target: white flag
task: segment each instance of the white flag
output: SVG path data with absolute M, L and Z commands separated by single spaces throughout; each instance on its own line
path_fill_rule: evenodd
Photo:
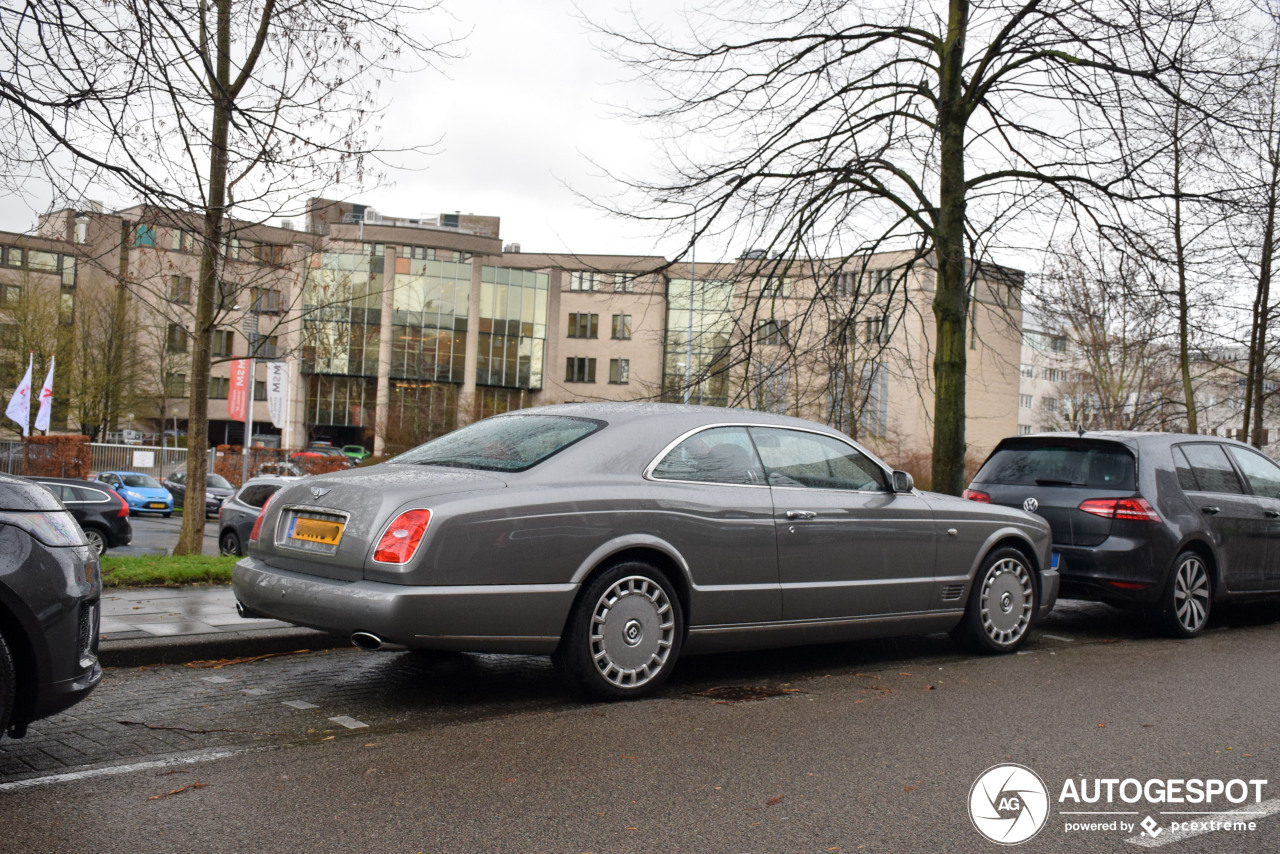
M 270 362 L 267 368 L 267 396 L 268 408 L 271 420 L 274 426 L 281 429 L 285 427 L 287 414 L 288 394 L 288 365 L 284 362 Z
M 24 437 L 29 434 L 30 406 L 33 355 L 29 360 L 29 367 L 14 393 L 5 412 L 6 416 L 20 425 Z
M 35 429 L 48 432 L 50 423 L 53 394 L 53 382 L 55 357 L 52 355 L 48 373 L 40 394 L 39 406 L 35 421 Z

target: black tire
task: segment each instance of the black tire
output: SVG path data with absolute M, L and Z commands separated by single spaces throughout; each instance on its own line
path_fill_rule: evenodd
M 1159 604 L 1152 614 L 1156 623 L 1165 634 L 1175 638 L 1192 638 L 1202 633 L 1207 625 L 1212 604 L 1213 584 L 1209 564 L 1202 555 L 1191 551 L 1185 551 L 1178 554 L 1171 567 L 1166 587 Z
M 0 633 L 0 738 L 4 735 L 8 729 L 12 720 L 12 714 L 16 703 L 17 678 L 15 665 L 4 635 Z
M 86 538 L 92 551 L 93 551 L 96 557 L 106 553 L 108 546 L 106 537 L 101 530 L 95 527 L 88 527 L 83 529 Z
M 219 543 L 220 555 L 225 556 L 243 556 L 243 550 L 237 533 L 231 529 L 226 529 L 221 534 L 219 538 Z
M 163 518 L 169 518 L 173 515 L 172 512 L 165 512 L 161 514 Z
M 573 608 L 553 660 L 562 677 L 574 690 L 597 699 L 609 701 L 639 698 L 653 693 L 670 676 L 679 655 L 684 633 L 684 617 L 680 601 L 666 575 L 652 566 L 639 562 L 624 562 L 603 570 L 588 580 Z
M 1031 561 L 1019 549 L 1009 547 L 992 550 L 983 561 L 975 577 L 964 616 L 952 633 L 955 640 L 973 651 L 988 654 L 1002 654 L 1014 652 L 1024 642 L 1038 606 L 1038 592 Z

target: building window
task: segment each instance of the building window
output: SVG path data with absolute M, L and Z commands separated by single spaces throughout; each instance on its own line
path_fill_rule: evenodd
M 215 357 L 225 357 L 233 355 L 233 340 L 234 334 L 231 330 L 215 329 L 212 334 L 212 355 Z
M 172 353 L 184 353 L 188 352 L 188 344 L 189 334 L 184 326 L 174 323 L 170 323 L 168 327 L 166 343 L 167 352 Z
M 577 292 L 596 292 L 599 288 L 599 282 L 600 276 L 597 272 L 581 271 L 572 271 L 569 275 L 570 283 L 569 290 Z
M 236 292 L 237 289 L 235 284 L 221 279 L 218 284 L 217 303 L 218 310 L 230 310 L 237 307 Z
M 1027 379 L 1034 379 L 1035 374 L 1035 370 L 1033 366 L 1024 364 L 1020 366 L 1020 377 Z
M 1033 396 L 1028 394 L 1019 394 L 1019 407 L 1025 409 L 1030 409 L 1033 405 Z
M 1030 435 L 1033 431 L 1033 427 L 1030 425 L 1018 425 L 1018 435 Z
M 7 307 L 15 306 L 21 300 L 22 292 L 22 287 L 18 285 L 5 285 L 0 290 L 0 305 Z
M 614 384 L 629 384 L 629 359 L 610 359 L 610 372 L 609 383 Z
M 615 273 L 613 277 L 613 289 L 615 293 L 633 293 L 635 286 L 636 274 L 630 273 Z
M 209 395 L 210 399 L 227 399 L 229 395 L 229 378 L 225 377 L 210 377 Z
M 1059 407 L 1059 399 L 1048 397 L 1044 397 L 1041 401 L 1041 408 L 1048 412 L 1057 412 Z
M 135 230 L 134 247 L 156 247 L 156 234 L 155 227 L 151 225 L 139 224 Z
M 252 310 L 261 313 L 276 314 L 280 312 L 281 300 L 281 293 L 279 289 L 263 288 L 252 288 Z
M 278 358 L 278 336 L 259 336 L 257 339 L 257 348 L 253 354 L 255 358 L 270 359 Z
M 261 381 L 255 380 L 254 385 L 254 401 L 265 401 L 267 398 L 267 385 L 266 381 Z
M 189 304 L 191 300 L 191 294 L 192 280 L 190 276 L 170 275 L 168 299 L 172 302 L 184 304 Z
M 881 317 L 861 322 L 862 330 L 862 339 L 863 343 L 884 343 L 887 339 L 887 326 Z
M 616 314 L 612 316 L 612 339 L 626 340 L 631 338 L 631 316 L 628 314 Z
M 784 321 L 769 320 L 762 323 L 756 329 L 756 341 L 758 345 L 785 345 L 788 322 Z
M 1045 368 L 1043 374 L 1045 380 L 1053 382 L 1063 382 L 1066 378 L 1064 369 L 1052 368 Z
M 598 314 L 590 313 L 570 313 L 567 337 L 572 338 L 587 338 L 594 339 L 598 337 Z
M 37 270 L 49 272 L 56 272 L 59 268 L 59 256 L 55 253 L 36 250 L 31 250 L 28 254 L 28 267 L 33 270 Z
M 22 267 L 24 264 L 24 251 L 21 247 L 9 246 L 5 248 L 5 261 L 6 265 L 14 267 Z
M 596 383 L 596 358 L 568 357 L 566 361 L 566 382 L 579 383 Z
M 261 243 L 253 246 L 253 256 L 258 263 L 274 266 L 284 266 L 284 253 L 285 247 L 282 245 Z
M 186 375 L 182 373 L 169 372 L 164 375 L 164 389 L 165 393 L 168 397 L 181 398 L 186 396 Z
M 762 281 L 761 288 L 761 297 L 765 298 L 778 297 L 784 298 L 790 296 L 790 279 L 786 277 L 775 277 L 771 276 Z

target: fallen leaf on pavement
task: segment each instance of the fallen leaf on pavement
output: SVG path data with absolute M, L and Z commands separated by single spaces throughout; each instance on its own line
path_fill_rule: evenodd
M 199 789 L 207 787 L 208 784 L 197 782 L 170 791 L 165 793 L 149 797 L 148 800 L 155 800 L 167 798 L 191 789 Z
M 766 805 L 772 806 L 780 804 L 783 800 L 784 796 L 781 795 L 770 798 L 766 801 Z

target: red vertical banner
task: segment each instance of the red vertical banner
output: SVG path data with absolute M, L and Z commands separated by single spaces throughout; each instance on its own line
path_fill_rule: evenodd
M 249 359 L 238 359 L 230 361 L 231 369 L 228 398 L 228 418 L 232 420 L 245 421 L 247 413 L 247 402 L 246 391 L 248 387 L 248 369 Z

